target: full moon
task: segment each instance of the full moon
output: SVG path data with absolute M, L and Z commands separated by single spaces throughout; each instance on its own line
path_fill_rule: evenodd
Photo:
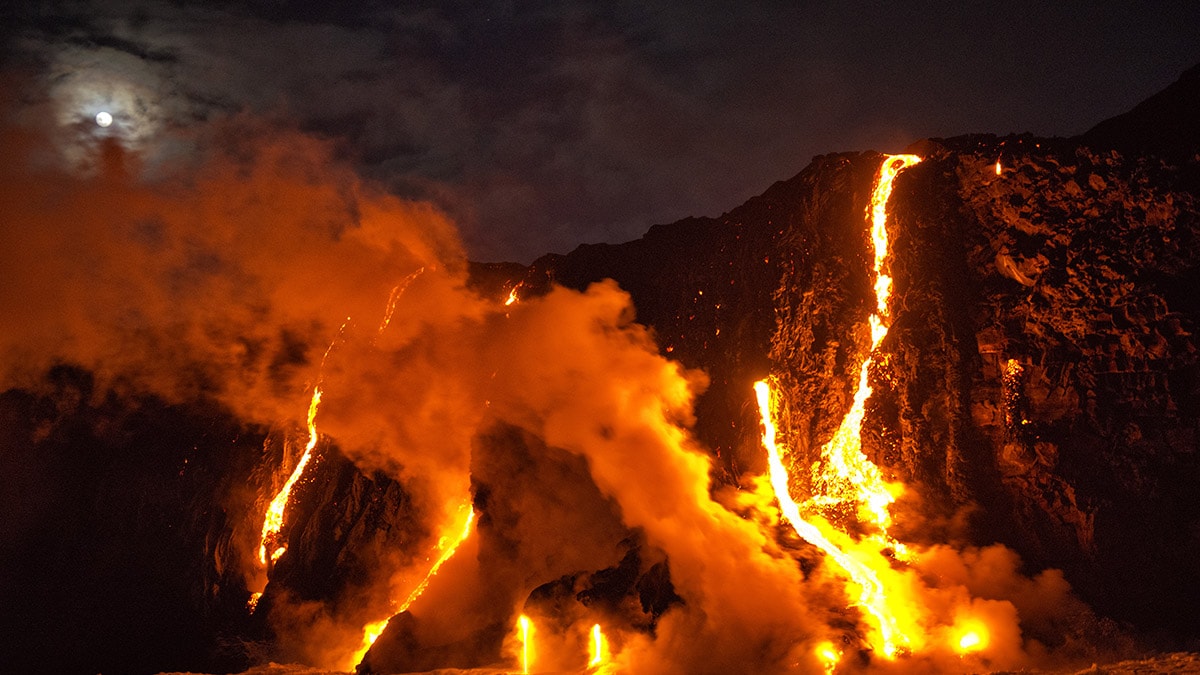
M 103 127 L 107 127 L 111 125 L 113 121 L 112 115 L 106 111 L 102 111 L 96 114 L 95 119 L 98 126 Z

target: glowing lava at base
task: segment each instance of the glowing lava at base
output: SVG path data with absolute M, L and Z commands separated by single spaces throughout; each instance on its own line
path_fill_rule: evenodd
M 531 642 L 532 626 L 531 621 L 528 616 L 521 614 L 518 620 L 520 634 L 520 638 L 522 645 L 522 671 L 524 675 L 528 675 L 530 671 L 531 658 L 533 654 Z
M 972 620 L 957 629 L 953 645 L 956 651 L 961 655 L 981 651 L 987 647 L 989 633 L 986 625 L 976 620 Z
M 293 487 L 303 474 L 318 440 L 318 436 L 315 420 L 322 394 L 320 386 L 314 388 L 307 415 L 307 425 L 309 437 L 303 455 L 281 490 L 275 496 L 265 514 L 260 543 L 259 558 L 261 564 L 266 565 L 268 560 L 275 562 L 286 550 L 286 546 L 279 542 L 279 536 L 282 528 L 284 515 Z M 272 551 L 268 556 L 268 546 L 273 546 Z
M 605 658 L 606 648 L 606 641 L 599 623 L 593 625 L 591 632 L 590 653 L 590 658 L 588 664 L 588 668 L 595 668 L 603 664 Z
M 875 619 L 879 633 L 878 646 L 882 654 L 890 658 L 896 655 L 898 648 L 909 645 L 909 638 L 900 631 L 896 619 L 887 606 L 883 585 L 874 571 L 836 545 L 825 532 L 833 533 L 831 525 L 816 517 L 811 523 L 801 515 L 799 506 L 790 495 L 787 472 L 776 444 L 776 430 L 771 413 L 771 392 L 767 382 L 761 381 L 754 384 L 764 429 L 762 442 L 768 453 L 769 476 L 781 513 L 799 536 L 820 549 L 840 566 L 860 589 L 857 604 Z
M 842 652 L 836 649 L 833 643 L 828 641 L 819 643 L 816 649 L 816 655 L 818 659 L 823 665 L 826 673 L 830 674 L 834 672 L 842 656 Z

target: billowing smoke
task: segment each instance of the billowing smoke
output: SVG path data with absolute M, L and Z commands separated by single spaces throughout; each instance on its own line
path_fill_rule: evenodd
M 301 423 L 313 385 L 320 380 L 324 394 L 316 424 L 363 468 L 385 471 L 402 482 L 436 538 L 473 499 L 481 514 L 477 529 L 396 631 L 420 642 L 455 645 L 484 634 L 511 650 L 515 619 L 536 587 L 617 565 L 637 541 L 646 559 L 665 558 L 677 601 L 658 618 L 654 631 L 615 621 L 605 626 L 622 672 L 812 672 L 822 667 L 813 646 L 853 631 L 845 592 L 826 567 L 808 573 L 778 542 L 770 505 L 746 495 L 732 511 L 710 497 L 710 459 L 691 437 L 692 405 L 706 378 L 660 355 L 646 329 L 634 322 L 629 296 L 609 281 L 580 292 L 559 288 L 508 306 L 467 289 L 464 256 L 451 223 L 433 208 L 386 195 L 334 161 L 327 144 L 247 118 L 232 118 L 177 139 L 187 158 L 150 165 L 112 140 L 93 142 L 85 165 L 65 163 L 49 136 L 63 130 L 5 125 L 0 207 L 9 223 L 0 236 L 0 263 L 11 281 L 0 288 L 0 357 L 5 386 L 35 386 L 41 373 L 58 362 L 89 368 L 110 390 L 151 392 L 173 401 L 215 399 L 250 421 Z M 945 603 L 976 603 L 1011 627 L 1004 664 L 1025 664 L 1016 611 L 1053 616 L 1045 599 L 1070 597 L 1057 576 L 1021 581 L 1012 558 L 990 549 L 966 554 L 935 552 L 920 569 L 941 587 L 972 591 Z M 353 651 L 357 625 L 309 603 L 282 603 L 277 625 L 297 657 L 331 663 L 330 643 Z M 582 636 L 592 624 L 614 618 L 612 611 L 590 615 L 575 606 L 568 617 L 534 616 L 569 623 L 555 634 Z M 421 574 L 402 568 L 380 593 L 394 596 Z M 975 590 L 1001 581 L 1011 586 L 1002 596 Z M 325 638 L 320 655 L 310 651 L 318 636 Z

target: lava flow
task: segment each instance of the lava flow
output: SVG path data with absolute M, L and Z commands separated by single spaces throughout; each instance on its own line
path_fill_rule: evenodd
M 532 628 L 531 621 L 528 616 L 523 614 L 519 616 L 518 624 L 519 622 L 520 639 L 522 646 L 522 671 L 524 675 L 530 674 L 531 654 L 532 650 L 531 641 Z
M 468 537 L 472 530 L 472 525 L 476 516 L 475 512 L 468 504 L 459 509 L 467 514 L 461 528 L 451 534 L 440 537 L 435 549 L 441 552 L 419 584 L 412 589 L 404 601 L 389 616 L 377 621 L 366 624 L 363 628 L 363 637 L 359 649 L 349 658 L 350 667 L 359 665 L 366 653 L 386 628 L 392 616 L 405 612 L 425 591 L 442 566 L 454 555 L 458 548 Z
M 315 421 L 322 394 L 322 390 L 319 385 L 314 388 L 307 415 L 308 440 L 303 455 L 281 490 L 276 494 L 266 512 L 263 525 L 259 553 L 259 562 L 264 565 L 278 560 L 286 550 L 286 546 L 279 539 L 283 523 L 284 513 L 288 504 L 293 487 L 303 474 L 319 438 Z
M 872 196 L 870 209 L 875 281 L 876 307 L 870 318 L 872 348 L 860 367 L 859 381 L 852 405 L 831 440 L 823 446 L 820 461 L 814 464 L 814 497 L 805 504 L 813 508 L 854 504 L 858 519 L 876 526 L 884 536 L 891 521 L 889 508 L 901 490 L 899 484 L 885 482 L 877 466 L 862 453 L 860 436 L 866 401 L 872 392 L 867 378 L 873 353 L 886 335 L 890 321 L 888 306 L 891 289 L 891 278 L 886 269 L 888 257 L 887 205 L 895 178 L 902 169 L 921 160 L 912 154 L 885 157 Z M 770 387 L 765 380 L 754 385 L 764 431 L 762 440 L 768 454 L 770 480 L 782 514 L 799 536 L 819 548 L 839 565 L 858 588 L 857 604 L 873 618 L 877 632 L 875 646 L 885 657 L 892 658 L 901 650 L 913 647 L 912 626 L 902 626 L 904 613 L 889 605 L 885 587 L 876 568 L 887 562 L 853 555 L 833 540 L 841 535 L 825 519 L 814 513 L 807 517 L 790 495 L 788 474 L 777 446 Z M 828 664 L 828 654 L 821 650 L 820 655 Z
M 892 282 L 888 267 L 889 239 L 886 208 L 893 189 L 894 180 L 901 170 L 920 161 L 920 157 L 913 155 L 896 155 L 885 158 L 879 173 L 870 204 L 871 232 L 875 281 L 876 307 L 869 320 L 871 329 L 871 347 L 860 367 L 858 382 L 852 405 L 832 438 L 822 447 L 821 458 L 813 467 L 813 506 L 841 510 L 854 509 L 860 522 L 869 523 L 885 535 L 891 523 L 889 508 L 902 491 L 902 485 L 885 481 L 877 466 L 862 454 L 860 429 L 865 412 L 865 404 L 872 392 L 867 378 L 875 351 L 886 335 L 891 321 L 889 306 Z
M 606 650 L 606 641 L 599 623 L 593 625 L 591 632 L 591 637 L 590 650 L 591 656 L 588 663 L 588 668 L 595 668 L 603 664 Z

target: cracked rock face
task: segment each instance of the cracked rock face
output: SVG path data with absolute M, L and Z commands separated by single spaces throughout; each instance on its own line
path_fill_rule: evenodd
M 1032 568 L 1061 567 L 1082 597 L 1103 614 L 1147 630 L 1192 636 L 1187 608 L 1200 599 L 1192 583 L 1200 551 L 1200 509 L 1189 495 L 1200 478 L 1195 439 L 1200 407 L 1195 329 L 1200 285 L 1200 220 L 1192 166 L 1086 148 L 1060 139 L 966 137 L 922 144 L 926 160 L 899 177 L 892 205 L 893 325 L 871 377 L 874 390 L 864 427 L 864 451 L 890 475 L 908 483 L 927 510 L 950 522 L 965 516 L 976 543 L 999 541 L 1015 548 Z M 879 154 L 821 156 L 801 174 L 717 219 L 692 219 L 654 228 L 644 239 L 617 246 L 590 246 L 536 262 L 524 279 L 532 289 L 549 279 L 579 287 L 612 276 L 632 293 L 639 320 L 655 328 L 662 351 L 709 372 L 714 382 L 698 404 L 697 433 L 719 458 L 719 479 L 732 483 L 762 469 L 749 383 L 771 371 L 789 408 L 781 427 L 798 467 L 811 464 L 850 404 L 854 375 L 869 342 L 866 320 L 873 304 L 864 211 Z M 952 531 L 908 532 L 915 542 L 954 535 Z M 801 496 L 806 489 L 802 475 L 792 486 Z

